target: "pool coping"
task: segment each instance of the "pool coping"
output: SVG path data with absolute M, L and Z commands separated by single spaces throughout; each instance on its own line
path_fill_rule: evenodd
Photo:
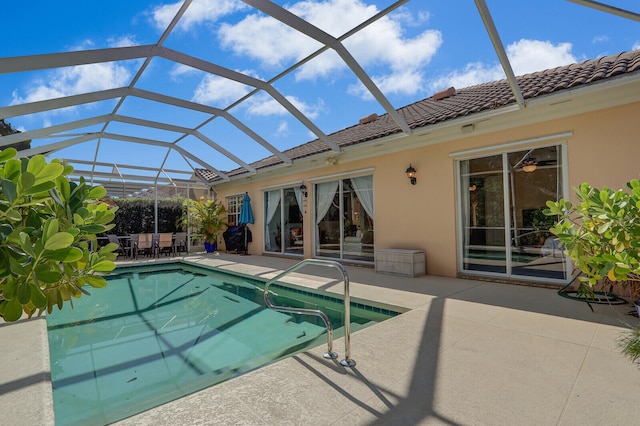
M 369 268 L 347 267 L 353 296 L 410 309 L 406 313 L 353 334 L 351 355 L 358 363 L 353 369 L 322 359 L 320 352 L 308 351 L 116 423 L 120 425 L 148 425 L 161 423 L 202 424 L 365 424 L 498 423 L 541 424 L 593 423 L 623 424 L 640 413 L 635 397 L 640 391 L 637 368 L 620 356 L 614 343 L 624 327 L 619 322 L 629 307 L 596 306 L 593 313 L 582 303 L 558 297 L 555 290 L 432 276 L 406 278 L 377 274 Z M 0 339 L 8 343 L 0 353 L 0 408 L 5 420 L 13 424 L 54 425 L 45 318 L 40 318 L 8 324 L 0 323 Z M 224 255 L 190 255 L 188 262 L 268 278 L 295 264 L 296 260 L 258 256 Z M 307 273 L 293 277 L 298 285 L 341 293 L 341 284 L 335 278 Z M 597 408 L 606 397 L 606 410 Z M 335 344 L 342 356 L 341 338 Z

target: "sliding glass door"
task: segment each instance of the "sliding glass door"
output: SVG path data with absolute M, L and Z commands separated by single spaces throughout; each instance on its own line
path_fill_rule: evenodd
M 303 255 L 304 247 L 303 222 L 303 203 L 304 193 L 297 187 L 292 187 L 272 190 L 264 192 L 265 218 L 265 244 L 264 251 L 273 253 L 286 254 Z
M 374 262 L 374 219 L 373 196 L 373 177 L 369 175 L 315 184 L 315 218 L 316 222 L 315 251 L 316 256 L 368 262 Z
M 562 145 L 552 146 L 511 152 L 459 161 L 461 244 L 461 271 L 481 274 L 540 280 L 564 280 L 568 277 L 567 269 L 568 263 L 554 236 L 548 231 L 556 219 L 543 214 L 547 200 L 557 200 L 563 196 Z

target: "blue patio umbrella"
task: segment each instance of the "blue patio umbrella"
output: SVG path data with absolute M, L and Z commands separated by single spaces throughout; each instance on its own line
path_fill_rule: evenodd
M 239 219 L 239 224 L 254 224 L 254 218 L 251 205 L 251 200 L 248 194 L 249 193 L 245 193 L 241 207 Z
M 244 196 L 241 208 L 239 219 L 239 225 L 244 225 L 244 244 L 245 254 L 248 254 L 248 249 L 247 245 L 248 241 L 247 236 L 248 232 L 247 224 L 254 224 L 254 219 L 253 214 L 251 206 L 251 200 L 247 192 L 246 192 Z

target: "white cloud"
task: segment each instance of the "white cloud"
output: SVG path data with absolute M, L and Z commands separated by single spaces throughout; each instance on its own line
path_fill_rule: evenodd
M 431 13 L 426 10 L 421 10 L 417 12 L 413 11 L 404 8 L 400 8 L 394 11 L 394 19 L 403 24 L 412 27 L 418 27 L 425 24 L 429 21 L 431 17 Z
M 592 43 L 594 44 L 601 43 L 609 41 L 609 37 L 608 36 L 600 35 L 602 36 L 597 36 L 592 39 Z
M 367 69 L 373 69 L 372 78 L 377 81 L 386 83 L 386 89 L 395 93 L 412 94 L 420 90 L 426 67 L 443 42 L 440 31 L 427 30 L 413 38 L 406 38 L 402 24 L 408 21 L 407 14 L 398 14 L 397 18 L 384 17 L 345 41 L 345 45 L 360 64 Z M 271 18 L 253 14 L 234 25 L 223 24 L 219 32 L 223 46 L 240 55 L 245 55 L 259 61 L 266 67 L 280 67 L 302 59 L 322 46 L 316 41 L 303 35 Z M 361 0 L 327 0 L 322 2 L 300 1 L 287 9 L 336 38 L 378 12 L 377 6 L 364 4 Z M 319 78 L 335 78 L 347 70 L 347 66 L 334 51 L 327 51 L 296 71 L 296 80 L 313 80 Z M 421 15 L 413 18 L 412 26 L 428 19 L 428 15 Z M 362 93 L 357 90 L 352 93 Z
M 46 82 L 38 81 L 28 89 L 26 95 L 21 96 L 14 90 L 12 104 L 26 103 L 90 92 L 125 86 L 129 83 L 131 76 L 130 71 L 122 65 L 114 62 L 108 62 L 61 68 L 49 74 Z
M 286 96 L 286 99 L 290 102 L 309 119 L 314 119 L 319 116 L 320 112 L 324 111 L 324 103 L 320 98 L 315 105 L 308 104 L 293 96 Z
M 279 136 L 286 136 L 290 134 L 288 124 L 286 121 L 282 121 L 278 127 L 276 131 L 276 134 Z
M 45 79 L 41 78 L 32 82 L 30 87 L 26 89 L 26 94 L 21 95 L 17 89 L 12 92 L 12 105 L 70 96 L 78 94 L 103 90 L 126 86 L 129 84 L 132 74 L 129 67 L 142 63 L 142 59 L 129 61 L 125 63 L 111 62 L 97 63 L 59 68 L 47 73 Z M 124 47 L 136 44 L 134 36 L 124 35 L 124 36 L 109 38 L 106 43 L 108 47 Z M 76 51 L 96 49 L 96 43 L 90 39 L 86 39 L 70 50 Z M 76 106 L 57 110 L 50 110 L 48 114 L 55 114 L 64 111 L 74 110 L 82 106 Z
M 219 31 L 222 46 L 231 50 L 237 55 L 246 55 L 261 62 L 265 67 L 279 67 L 285 62 L 299 59 L 309 54 L 313 49 L 317 49 L 320 45 L 308 38 L 300 35 L 294 30 L 270 18 L 259 16 L 254 14 L 248 16 L 236 25 L 222 24 Z
M 374 77 L 373 80 L 377 87 L 384 93 L 392 93 L 404 95 L 412 95 L 416 92 L 417 87 L 421 89 L 426 85 L 426 79 L 421 71 L 410 69 L 400 70 L 392 74 L 384 75 L 380 77 Z M 371 100 L 375 99 L 361 82 L 356 82 L 358 83 L 349 85 L 347 92 L 351 95 L 356 96 L 364 100 Z
M 636 41 L 632 47 L 632 50 L 635 50 L 640 49 L 640 41 Z
M 250 92 L 251 88 L 243 84 L 224 78 L 213 75 L 207 74 L 202 79 L 196 89 L 192 98 L 193 101 L 212 105 L 216 105 L 223 108 L 234 102 L 245 95 Z
M 180 79 L 180 77 L 199 73 L 200 71 L 190 66 L 182 64 L 177 64 L 170 70 L 169 74 L 172 80 L 176 81 Z
M 247 111 L 250 115 L 263 116 L 283 116 L 289 114 L 287 110 L 278 102 L 266 94 L 259 94 L 250 98 L 246 103 L 248 107 Z M 304 114 L 307 118 L 312 119 L 318 117 L 319 113 L 324 110 L 324 104 L 320 99 L 316 105 L 310 105 L 293 96 L 286 96 L 286 99 L 295 107 Z
M 123 35 L 123 36 L 108 38 L 107 42 L 110 47 L 127 47 L 136 45 L 137 43 L 135 39 L 135 36 L 131 35 Z
M 467 87 L 486 82 L 494 81 L 504 78 L 504 74 L 501 65 L 487 66 L 481 62 L 467 64 L 464 69 L 454 71 L 437 79 L 430 81 L 429 86 L 432 92 L 435 92 L 448 87 L 453 87 L 460 88 Z
M 506 51 L 513 71 L 516 76 L 552 68 L 577 62 L 577 58 L 571 53 L 572 43 L 560 43 L 555 45 L 547 41 L 522 39 L 507 46 Z M 506 78 L 500 63 L 488 64 L 478 62 L 467 64 L 464 69 L 455 71 L 429 82 L 429 87 L 434 92 L 451 86 L 461 88 Z
M 522 39 L 509 45 L 506 50 L 513 69 L 515 74 L 519 75 L 552 68 L 577 62 L 576 57 L 571 54 L 572 43 L 560 43 L 555 45 L 548 41 L 530 40 Z
M 237 0 L 193 0 L 184 15 L 180 20 L 178 25 L 178 29 L 188 31 L 194 26 L 199 24 L 215 22 L 221 17 L 242 9 L 246 8 L 247 5 Z M 183 2 L 183 0 L 175 3 L 167 4 L 154 8 L 150 13 L 152 22 L 156 27 L 162 30 L 166 29 L 178 11 Z
M 121 35 L 117 36 L 110 37 L 106 39 L 106 45 L 108 48 L 127 47 L 139 44 L 136 42 L 135 35 Z M 71 47 L 70 50 L 73 51 L 77 51 L 97 49 L 96 43 L 91 39 L 85 39 L 77 45 Z

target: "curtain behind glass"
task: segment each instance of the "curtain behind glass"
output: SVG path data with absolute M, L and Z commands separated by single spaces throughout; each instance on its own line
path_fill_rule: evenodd
M 330 181 L 332 182 L 327 182 L 316 184 L 316 225 L 319 225 L 325 215 L 329 210 L 331 206 L 339 185 L 339 181 Z M 316 247 L 319 247 L 320 243 L 320 233 L 319 228 L 317 228 L 316 237 Z
M 294 187 L 294 190 L 295 196 L 298 206 L 301 216 L 304 214 L 303 209 L 304 194 L 303 193 L 300 189 L 299 187 Z
M 374 214 L 373 201 L 373 176 L 370 175 L 361 177 L 351 178 L 351 183 L 362 206 L 371 219 L 375 220 Z
M 271 247 L 270 238 L 270 231 L 269 224 L 273 218 L 277 210 L 280 203 L 281 196 L 281 192 L 279 189 L 277 190 L 268 191 L 267 195 L 266 218 L 265 233 L 265 249 L 269 251 Z
M 322 220 L 324 216 L 328 211 L 331 206 L 333 200 L 338 189 L 339 181 L 334 181 L 330 182 L 321 183 L 316 185 L 317 202 L 316 209 L 316 224 L 319 224 Z

